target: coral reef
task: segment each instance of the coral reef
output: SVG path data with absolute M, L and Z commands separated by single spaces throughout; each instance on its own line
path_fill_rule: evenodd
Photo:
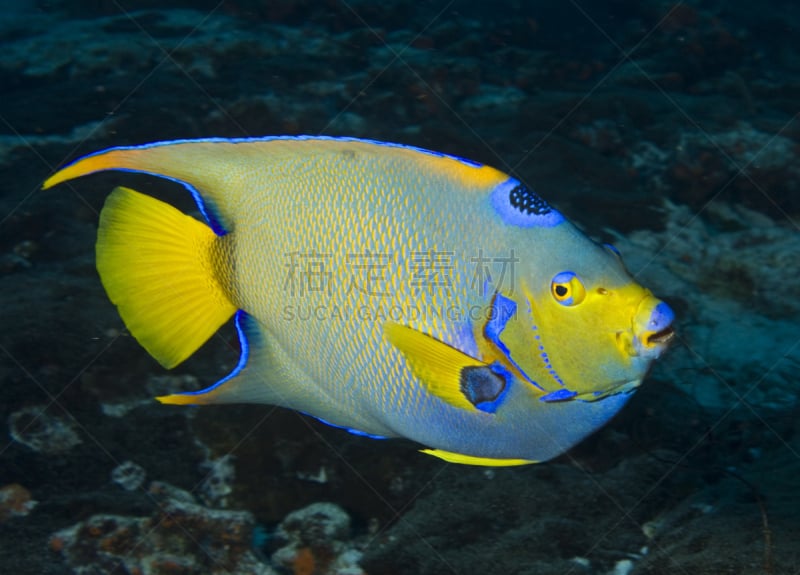
M 32 499 L 31 493 L 23 486 L 15 483 L 0 487 L 0 523 L 8 520 L 14 517 L 23 517 L 29 514 L 38 503 Z
M 67 418 L 51 414 L 45 406 L 36 407 L 30 406 L 19 410 L 11 414 L 8 419 L 9 434 L 13 440 L 18 442 L 37 452 L 48 454 L 56 454 L 68 451 L 79 444 L 81 440 L 74 427 Z
M 350 518 L 344 510 L 332 503 L 314 503 L 302 509 L 290 513 L 279 525 L 273 537 L 282 546 L 272 554 L 271 559 L 274 565 L 285 568 L 296 575 L 306 574 L 327 575 L 365 575 L 359 565 L 362 553 L 352 545 L 351 537 Z
M 271 575 L 277 573 L 254 550 L 260 538 L 253 516 L 249 512 L 214 509 L 202 505 L 188 492 L 162 482 L 152 482 L 147 491 L 155 504 L 154 514 L 145 517 L 97 514 L 53 534 L 49 542 L 51 550 L 62 555 L 76 573 L 111 573 L 121 569 L 126 573 L 164 575 L 179 573 L 211 573 Z M 269 561 L 282 573 L 298 575 L 365 575 L 358 564 L 362 555 L 351 540 L 350 517 L 337 505 L 329 503 L 316 503 L 291 513 L 268 535 L 274 550 Z M 25 515 L 34 504 L 20 495 L 25 490 L 19 486 L 12 486 L 15 493 L 2 501 L 12 514 Z
M 125 461 L 113 469 L 111 473 L 111 477 L 112 481 L 127 491 L 133 491 L 142 487 L 146 477 L 146 472 L 144 468 L 137 464 L 131 461 Z
M 239 574 L 270 575 L 274 572 L 251 552 L 254 526 L 253 516 L 247 512 L 215 510 L 200 505 L 190 493 L 165 484 L 154 482 L 149 486 L 149 492 L 157 503 L 157 512 L 149 517 L 136 517 L 102 514 L 93 516 L 72 526 L 57 532 L 50 538 L 50 548 L 63 556 L 68 564 L 78 573 L 109 573 L 118 572 L 163 575 L 179 573 Z

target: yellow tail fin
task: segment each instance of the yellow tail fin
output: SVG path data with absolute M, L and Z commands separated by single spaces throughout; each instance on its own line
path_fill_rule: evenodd
M 209 227 L 161 201 L 129 189 L 119 187 L 109 196 L 101 213 L 96 248 L 97 268 L 109 298 L 117 307 L 126 326 L 142 346 L 167 369 L 181 363 L 209 339 L 236 310 L 223 286 L 227 284 L 217 237 Z

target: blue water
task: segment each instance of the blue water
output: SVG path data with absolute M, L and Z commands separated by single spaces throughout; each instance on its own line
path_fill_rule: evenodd
M 5 3 L 0 18 L 0 500 L 0 573 L 348 573 L 390 574 L 553 573 L 792 573 L 800 570 L 800 498 L 796 495 L 800 456 L 797 423 L 800 353 L 800 69 L 797 38 L 800 9 L 794 2 L 588 2 L 233 1 L 32 0 Z M 520 179 L 597 239 L 616 244 L 633 275 L 669 303 L 677 317 L 677 339 L 624 411 L 608 426 L 554 462 L 514 469 L 486 469 L 451 465 L 418 453 L 414 443 L 355 437 L 293 412 L 259 405 L 191 409 L 157 405 L 152 396 L 200 388 L 230 371 L 239 356 L 232 324 L 183 366 L 167 373 L 127 334 L 93 267 L 98 212 L 111 188 L 122 183 L 193 212 L 193 200 L 178 186 L 141 176 L 101 175 L 43 192 L 40 184 L 62 164 L 102 148 L 181 138 L 244 137 L 300 134 L 361 137 L 422 147 L 496 166 Z M 292 514 L 320 501 L 334 504 Z

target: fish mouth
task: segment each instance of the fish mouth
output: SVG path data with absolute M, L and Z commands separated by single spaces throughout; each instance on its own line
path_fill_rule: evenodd
M 645 344 L 648 346 L 662 346 L 668 344 L 675 336 L 675 331 L 670 325 L 668 327 L 648 335 L 645 339 Z
M 669 343 L 675 337 L 674 324 L 675 315 L 671 308 L 664 302 L 648 294 L 639 304 L 633 322 L 634 344 L 634 354 L 649 360 L 658 358 L 666 349 Z

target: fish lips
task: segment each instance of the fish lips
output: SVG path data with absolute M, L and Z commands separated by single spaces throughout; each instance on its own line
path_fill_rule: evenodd
M 636 355 L 649 360 L 653 360 L 659 357 L 664 353 L 675 336 L 674 323 L 675 315 L 669 305 L 649 295 L 639 305 L 633 321 L 634 334 L 633 347 Z

